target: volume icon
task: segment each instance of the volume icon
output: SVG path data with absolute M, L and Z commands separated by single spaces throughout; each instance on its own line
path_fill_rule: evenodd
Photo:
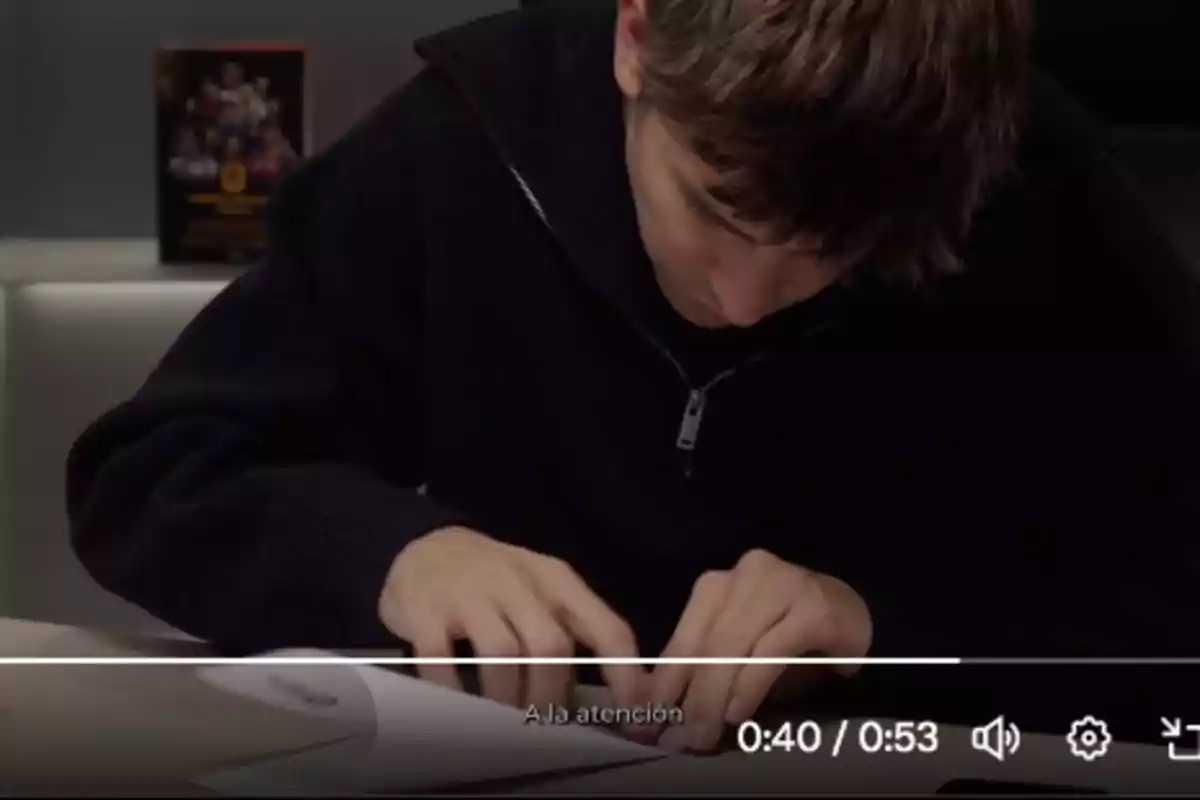
M 997 760 L 1002 762 L 1008 757 L 1016 754 L 1020 748 L 1021 736 L 1019 728 L 1001 716 L 984 725 L 973 728 L 971 735 L 972 748 L 990 755 Z

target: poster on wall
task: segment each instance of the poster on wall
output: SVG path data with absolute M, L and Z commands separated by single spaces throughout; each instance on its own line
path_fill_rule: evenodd
M 306 50 L 301 44 L 284 43 L 158 49 L 155 55 L 157 138 L 156 167 L 157 180 L 159 256 L 163 264 L 246 264 L 257 260 L 265 251 L 264 209 L 275 188 L 308 155 L 310 104 L 307 97 Z

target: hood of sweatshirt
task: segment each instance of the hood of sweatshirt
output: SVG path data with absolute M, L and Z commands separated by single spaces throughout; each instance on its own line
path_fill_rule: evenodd
M 430 67 L 448 77 L 464 96 L 536 213 L 542 218 L 572 266 L 582 270 L 591 284 L 617 303 L 638 327 L 646 312 L 644 284 L 630 278 L 637 269 L 651 269 L 640 238 L 624 153 L 625 134 L 623 100 L 614 76 L 613 65 L 616 14 L 608 8 L 571 8 L 513 11 L 471 22 L 418 41 L 415 49 Z

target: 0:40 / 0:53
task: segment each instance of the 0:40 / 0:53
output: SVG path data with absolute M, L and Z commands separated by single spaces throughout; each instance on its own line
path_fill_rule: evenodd
M 755 721 L 748 721 L 739 725 L 737 732 L 737 746 L 743 753 L 798 752 L 809 755 L 819 754 L 827 749 L 830 756 L 837 757 L 845 745 L 854 746 L 863 753 L 930 754 L 937 752 L 939 744 L 937 723 L 928 721 L 908 721 L 842 720 L 838 726 L 823 726 L 815 721 L 807 720 L 799 723 L 784 722 L 777 728 L 768 728 Z M 852 730 L 852 741 L 845 742 Z M 836 735 L 827 738 L 827 731 Z

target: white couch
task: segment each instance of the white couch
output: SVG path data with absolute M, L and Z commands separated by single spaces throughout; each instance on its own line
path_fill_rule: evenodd
M 65 458 L 76 436 L 105 410 L 132 395 L 182 328 L 234 275 L 223 268 L 166 268 L 158 266 L 153 242 L 39 242 L 0 240 L 0 280 L 5 382 L 3 524 L 0 528 L 2 615 L 134 631 L 162 631 L 166 626 L 96 586 L 77 562 L 69 546 L 64 497 Z

